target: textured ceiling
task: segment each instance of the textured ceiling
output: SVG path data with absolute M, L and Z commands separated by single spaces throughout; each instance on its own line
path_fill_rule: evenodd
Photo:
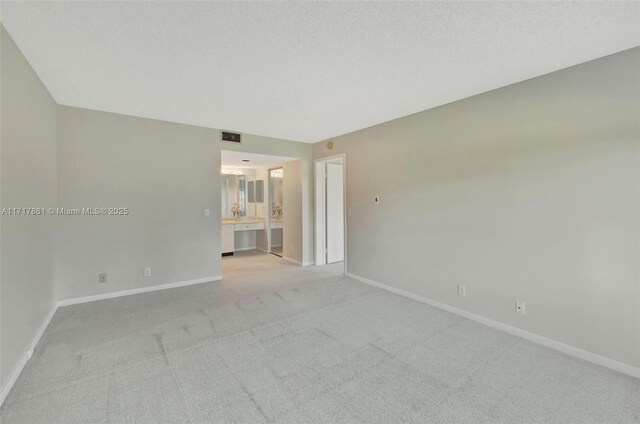
M 62 104 L 309 142 L 322 140 L 640 45 L 639 2 L 300 2 L 15 2 L 1 1 L 1 20 L 56 100 Z

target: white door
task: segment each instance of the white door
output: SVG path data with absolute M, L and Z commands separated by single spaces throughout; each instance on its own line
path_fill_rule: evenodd
M 343 168 L 343 164 L 327 163 L 326 166 L 326 233 L 327 263 L 339 262 L 344 260 L 344 217 Z

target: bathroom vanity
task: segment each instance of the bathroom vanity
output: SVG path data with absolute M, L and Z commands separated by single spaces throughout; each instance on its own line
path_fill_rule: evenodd
M 223 165 L 221 169 L 222 187 L 221 193 L 222 239 L 221 248 L 222 256 L 227 256 L 239 251 L 256 249 L 274 254 L 278 256 L 283 256 L 284 208 L 283 189 L 284 173 L 282 167 L 274 168 L 230 168 Z
M 256 232 L 264 232 L 266 228 L 265 223 L 265 218 L 261 217 L 242 217 L 237 220 L 230 218 L 223 218 L 222 223 L 222 256 L 232 255 L 234 251 L 256 249 L 256 240 L 260 235 Z

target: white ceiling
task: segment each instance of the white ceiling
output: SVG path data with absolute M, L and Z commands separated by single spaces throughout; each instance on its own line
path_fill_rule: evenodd
M 316 142 L 640 45 L 639 2 L 176 2 L 1 2 L 2 22 L 57 101 L 62 104 L 309 142 Z
M 267 155 L 252 153 L 247 153 L 234 151 L 222 150 L 221 153 L 221 164 L 223 167 L 244 168 L 254 168 L 267 167 L 282 164 L 296 159 L 296 158 Z M 243 160 L 249 160 L 249 162 L 243 162 Z

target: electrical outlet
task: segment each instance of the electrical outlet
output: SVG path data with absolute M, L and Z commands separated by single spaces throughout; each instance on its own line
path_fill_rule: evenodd
M 144 277 L 150 277 L 151 275 L 151 268 L 145 268 L 144 271 Z
M 458 296 L 466 297 L 466 286 L 462 285 L 458 285 Z
M 99 283 L 106 283 L 107 281 L 107 275 L 106 273 L 102 273 L 100 274 L 99 275 Z
M 523 301 L 517 300 L 516 303 L 515 308 L 515 312 L 521 314 L 525 315 L 525 302 Z

